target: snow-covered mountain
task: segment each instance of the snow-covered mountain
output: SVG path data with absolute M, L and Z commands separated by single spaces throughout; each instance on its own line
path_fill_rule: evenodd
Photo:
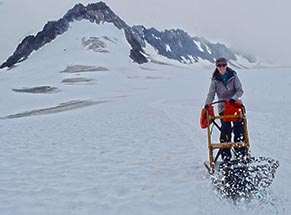
M 197 37 L 193 37 L 184 31 L 179 29 L 160 31 L 154 28 L 147 28 L 143 26 L 130 26 L 117 15 L 103 2 L 89 4 L 86 6 L 78 4 L 68 11 L 63 17 L 56 21 L 51 21 L 46 24 L 43 29 L 36 34 L 25 37 L 17 47 L 15 51 L 0 67 L 0 68 L 11 67 L 25 60 L 30 56 L 32 52 L 38 52 L 44 46 L 50 43 L 58 40 L 61 35 L 70 30 L 72 25 L 83 20 L 94 24 L 97 31 L 95 35 L 91 35 L 92 38 L 86 43 L 93 43 L 98 46 L 102 46 L 102 42 L 97 42 L 96 38 L 102 37 L 113 37 L 109 34 L 105 36 L 101 26 L 105 23 L 109 23 L 124 34 L 129 46 L 126 55 L 139 64 L 145 63 L 149 61 L 155 61 L 148 49 L 153 50 L 157 54 L 166 58 L 175 60 L 179 62 L 188 64 L 206 61 L 212 64 L 219 57 L 223 56 L 229 59 L 232 66 L 240 68 L 253 66 L 257 64 L 257 60 L 253 57 L 247 56 L 231 50 L 226 45 L 218 43 L 214 44 L 203 38 Z M 121 39 L 124 36 L 120 36 L 117 40 Z

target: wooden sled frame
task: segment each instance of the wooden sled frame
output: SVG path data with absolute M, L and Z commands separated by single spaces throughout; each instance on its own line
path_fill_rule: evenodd
M 205 166 L 209 169 L 209 173 L 212 174 L 215 172 L 215 164 L 220 153 L 220 151 L 218 151 L 216 156 L 215 159 L 213 154 L 216 149 L 220 150 L 221 149 L 229 149 L 245 147 L 246 149 L 246 156 L 249 157 L 249 146 L 250 148 L 249 139 L 247 125 L 247 121 L 245 108 L 246 107 L 242 106 L 242 110 L 240 115 L 227 115 L 219 116 L 213 115 L 215 116 L 210 116 L 208 110 L 206 110 L 207 128 L 208 143 L 209 155 L 209 167 Z M 244 132 L 244 142 L 231 142 L 217 143 L 213 143 L 211 137 L 211 130 L 210 125 L 211 127 L 211 121 L 220 131 L 220 128 L 216 122 L 214 121 L 217 119 L 226 119 L 229 118 L 234 118 L 243 120 Z M 211 104 L 216 104 L 220 102 L 226 102 L 224 101 L 218 101 Z

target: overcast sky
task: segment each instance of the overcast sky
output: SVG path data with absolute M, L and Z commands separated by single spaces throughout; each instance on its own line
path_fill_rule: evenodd
M 243 0 L 238 1 L 230 0 L 181 0 L 177 1 L 161 0 L 102 0 L 109 5 L 114 12 L 130 25 L 142 24 L 148 27 L 155 27 L 161 30 L 168 28 L 180 28 L 186 31 L 192 36 L 202 36 L 213 42 L 221 42 L 226 44 L 230 47 L 242 50 L 242 51 L 266 58 L 282 65 L 291 65 L 290 57 L 291 55 L 291 30 L 290 26 L 291 14 L 291 0 Z M 0 60 L 5 58 L 13 52 L 17 44 L 28 34 L 34 34 L 41 29 L 46 22 L 50 20 L 56 20 L 62 17 L 68 9 L 72 8 L 75 4 L 80 2 L 84 4 L 94 2 L 85 0 L 0 0 L 0 20 L 1 32 L 0 30 L 1 43 Z

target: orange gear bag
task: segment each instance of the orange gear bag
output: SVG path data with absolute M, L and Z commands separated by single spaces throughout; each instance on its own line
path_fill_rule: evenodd
M 208 128 L 207 127 L 207 109 L 203 108 L 201 111 L 200 121 L 200 125 L 202 129 Z M 214 116 L 214 110 L 212 105 L 209 105 L 208 110 L 208 115 L 210 116 Z M 209 123 L 209 125 L 214 121 L 212 120 L 210 120 Z
M 241 115 L 243 107 L 242 103 L 238 102 L 233 103 L 233 104 L 228 100 L 226 101 L 225 102 L 224 114 L 225 116 L 228 115 Z M 224 122 L 231 122 L 236 121 L 239 119 L 237 118 L 226 118 L 225 117 Z

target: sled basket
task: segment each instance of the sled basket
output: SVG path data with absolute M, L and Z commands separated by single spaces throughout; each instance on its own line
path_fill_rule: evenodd
M 218 101 L 211 104 L 208 109 L 204 108 L 201 112 L 200 124 L 203 129 L 206 125 L 207 131 L 208 140 L 209 158 L 209 164 L 208 168 L 211 175 L 215 172 L 215 165 L 222 149 L 229 149 L 246 148 L 246 157 L 250 156 L 248 151 L 249 147 L 249 142 L 247 125 L 247 121 L 245 113 L 245 108 L 241 103 L 237 102 L 233 103 L 233 104 L 228 101 Z M 239 121 L 243 123 L 244 142 L 230 142 L 218 143 L 212 142 L 211 134 L 212 134 L 210 126 L 211 126 L 212 122 L 216 128 L 221 131 L 221 128 L 216 121 L 217 119 L 222 120 L 225 122 L 234 122 Z M 225 102 L 225 111 L 224 115 L 215 115 L 213 105 L 221 102 Z M 214 150 L 218 150 L 216 155 L 214 158 Z

